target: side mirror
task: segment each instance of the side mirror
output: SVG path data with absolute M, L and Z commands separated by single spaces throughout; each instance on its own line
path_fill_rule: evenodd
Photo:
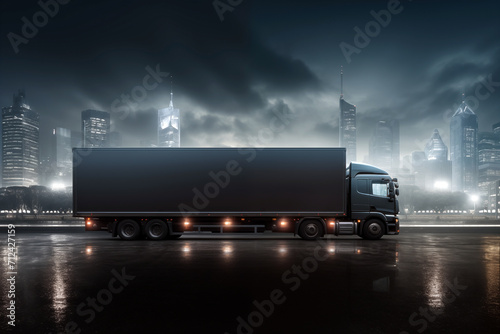
M 392 182 L 391 181 L 388 185 L 388 193 L 389 201 L 393 202 L 396 194 L 395 193 L 394 183 Z
M 398 197 L 399 196 L 399 192 L 400 193 L 398 188 L 397 190 L 396 188 L 395 193 Z
M 396 183 L 398 182 L 398 179 L 396 178 L 392 178 L 392 181 Z

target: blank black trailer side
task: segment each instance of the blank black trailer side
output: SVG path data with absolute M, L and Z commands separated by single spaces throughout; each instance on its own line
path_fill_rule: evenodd
M 245 148 L 142 148 L 138 149 L 74 149 L 74 211 L 76 216 L 144 216 L 227 215 L 294 215 L 317 214 L 336 215 L 345 213 L 345 149 L 327 148 L 267 148 L 263 149 Z

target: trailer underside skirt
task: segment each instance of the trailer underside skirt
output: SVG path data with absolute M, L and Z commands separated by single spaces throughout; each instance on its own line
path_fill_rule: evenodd
M 219 229 L 219 233 L 235 233 L 235 231 L 227 231 L 230 230 L 241 228 L 253 228 L 253 232 L 246 232 L 249 233 L 262 233 L 263 231 L 259 232 L 258 230 L 259 228 L 265 230 L 265 225 L 193 225 L 193 229 L 197 229 L 197 231 L 190 231 L 189 233 L 213 232 L 214 227 L 215 228 Z M 203 231 L 201 230 L 205 228 L 207 229 L 211 229 L 211 231 Z

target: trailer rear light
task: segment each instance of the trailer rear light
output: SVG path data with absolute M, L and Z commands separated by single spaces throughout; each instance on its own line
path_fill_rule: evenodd
M 231 225 L 231 221 L 226 220 L 224 223 L 226 225 Z

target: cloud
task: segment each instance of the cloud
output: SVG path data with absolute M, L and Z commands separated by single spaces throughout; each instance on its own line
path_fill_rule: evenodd
M 90 108 L 110 111 L 112 102 L 143 84 L 147 66 L 155 67 L 158 63 L 161 69 L 174 75 L 174 105 L 181 109 L 182 145 L 250 145 L 248 138 L 254 138 L 270 124 L 276 108 L 286 106 L 295 117 L 282 132 L 274 132 L 267 145 L 310 146 L 334 146 L 338 144 L 338 69 L 344 62 L 338 49 L 338 41 L 353 37 L 353 27 L 363 25 L 370 17 L 369 11 L 383 9 L 386 3 L 345 2 L 332 4 L 322 1 L 307 3 L 296 1 L 286 7 L 280 2 L 243 2 L 220 23 L 210 1 L 124 1 L 113 0 L 105 2 L 87 1 L 67 4 L 15 57 L 7 52 L 2 54 L 0 92 L 0 100 L 5 106 L 11 102 L 11 93 L 25 86 L 32 107 L 40 112 L 44 134 L 56 125 L 80 130 L 80 111 Z M 419 148 L 419 143 L 429 137 L 436 126 L 447 140 L 449 129 L 449 112 L 460 99 L 462 91 L 471 96 L 481 80 L 491 74 L 494 81 L 500 81 L 498 37 L 500 33 L 496 19 L 476 10 L 476 3 L 439 4 L 413 3 L 374 39 L 347 68 L 346 99 L 358 107 L 358 159 L 366 155 L 374 122 L 384 119 L 399 119 L 401 123 L 401 145 L 403 154 Z M 112 115 L 114 128 L 121 132 L 127 146 L 156 139 L 156 111 L 169 103 L 170 83 L 166 78 L 142 100 L 124 121 Z M 38 8 L 35 2 L 7 3 L 1 34 L 20 29 L 20 17 L 31 14 Z M 500 92 L 496 91 L 477 108 L 481 130 L 489 130 L 491 123 L 499 121 Z M 467 13 L 467 24 L 456 25 L 463 13 Z M 421 24 L 422 13 L 426 13 L 426 25 Z M 485 8 L 492 9 L 497 3 L 489 2 Z M 42 136 L 42 145 L 47 145 L 46 137 Z

